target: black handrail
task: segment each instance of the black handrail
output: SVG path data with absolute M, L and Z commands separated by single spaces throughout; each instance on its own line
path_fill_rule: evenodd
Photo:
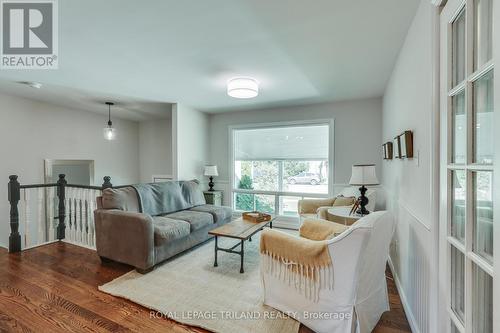
M 57 185 L 57 183 L 52 183 L 50 184 L 36 184 L 24 185 L 20 185 L 20 189 L 24 189 L 39 188 L 52 187 L 56 187 Z
M 11 232 L 9 236 L 9 253 L 21 252 L 21 236 L 19 232 L 19 217 L 18 204 L 20 200 L 20 190 L 24 189 L 57 187 L 58 207 L 58 218 L 59 222 L 57 228 L 57 239 L 61 240 L 65 238 L 65 231 L 66 227 L 65 220 L 65 205 L 66 189 L 67 187 L 87 189 L 98 190 L 103 190 L 107 188 L 113 188 L 111 181 L 111 177 L 107 176 L 103 177 L 103 183 L 101 186 L 97 186 L 73 184 L 68 184 L 64 174 L 60 174 L 57 183 L 43 184 L 37 184 L 21 185 L 18 181 L 18 175 L 13 175 L 9 176 L 8 191 L 8 198 L 10 205 L 10 226 Z M 129 185 L 115 187 L 120 188 L 128 186 Z
M 83 189 L 97 190 L 101 190 L 104 188 L 101 186 L 94 186 L 88 185 L 70 184 L 66 184 L 66 187 L 78 188 Z

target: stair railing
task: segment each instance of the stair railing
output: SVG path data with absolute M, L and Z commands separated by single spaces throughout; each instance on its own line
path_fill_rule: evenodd
M 55 241 L 65 241 L 77 245 L 95 249 L 95 230 L 93 216 L 93 212 L 96 208 L 96 198 L 101 195 L 102 191 L 107 188 L 112 188 L 111 177 L 104 176 L 102 186 L 97 186 L 73 184 L 68 184 L 64 174 L 60 174 L 57 183 L 21 185 L 18 180 L 18 175 L 9 175 L 8 192 L 8 198 L 10 205 L 10 221 L 9 252 L 14 253 L 30 247 L 36 246 Z M 31 199 L 30 190 L 37 190 L 37 208 L 30 206 Z M 32 237 L 31 233 L 32 229 L 31 218 L 35 214 L 37 218 L 36 235 Z M 24 227 L 24 237 L 21 237 L 20 228 L 20 219 Z M 19 208 L 20 202 L 22 209 L 20 215 Z M 36 238 L 37 242 L 32 242 Z

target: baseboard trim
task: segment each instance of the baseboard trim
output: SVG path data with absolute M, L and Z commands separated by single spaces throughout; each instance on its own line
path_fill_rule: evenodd
M 389 255 L 388 263 L 392 272 L 393 277 L 397 289 L 406 315 L 411 329 L 413 333 L 421 333 L 420 329 L 419 329 L 415 318 L 412 312 L 401 284 L 399 278 L 392 262 L 392 260 L 390 256 Z

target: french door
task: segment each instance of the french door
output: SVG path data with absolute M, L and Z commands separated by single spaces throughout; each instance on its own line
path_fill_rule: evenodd
M 500 327 L 497 322 L 500 311 L 497 286 L 500 272 L 498 265 L 498 223 L 500 217 L 497 213 L 500 202 L 497 198 L 500 191 L 498 167 L 500 140 L 495 136 L 500 133 L 498 111 L 495 111 L 495 101 L 499 99 L 494 67 L 494 16 L 493 8 L 500 0 L 449 0 L 443 8 L 440 18 L 440 37 L 441 163 L 440 245 L 440 287 L 444 289 L 442 303 L 446 332 L 477 333 L 500 332 Z

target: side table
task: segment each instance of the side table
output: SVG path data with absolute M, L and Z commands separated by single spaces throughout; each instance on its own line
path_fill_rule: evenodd
M 204 196 L 207 204 L 210 204 L 218 206 L 222 206 L 222 191 L 204 191 Z

